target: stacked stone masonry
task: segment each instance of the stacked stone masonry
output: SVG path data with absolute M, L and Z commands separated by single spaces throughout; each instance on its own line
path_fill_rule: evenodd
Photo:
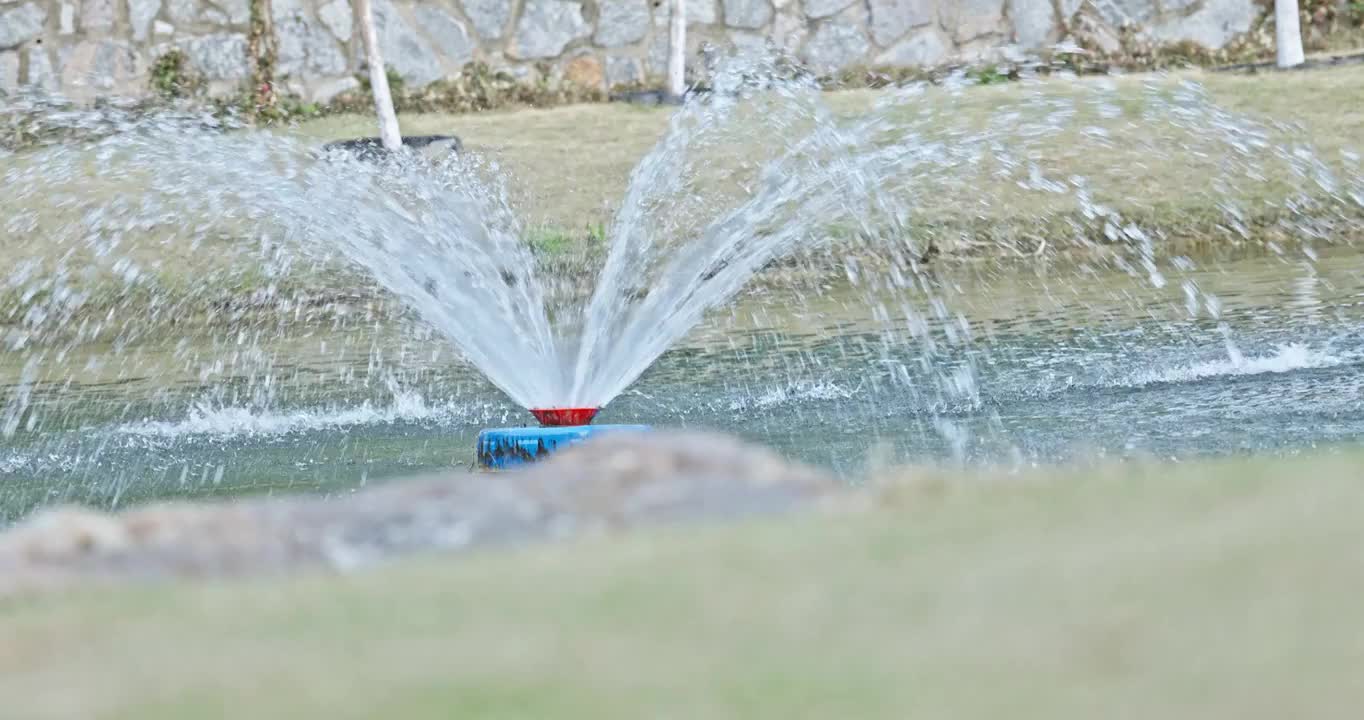
M 1081 17 L 1117 38 L 1116 29 L 1127 27 L 1158 44 L 1192 42 L 1215 50 L 1249 30 L 1262 11 L 1256 0 L 687 0 L 689 58 L 698 58 L 702 46 L 748 48 L 772 44 L 798 54 L 812 68 L 825 73 L 852 66 L 926 66 L 987 60 L 1012 49 L 1025 51 L 1055 44 Z M 373 0 L 377 30 L 386 61 L 412 87 L 454 75 L 470 60 L 483 61 L 529 79 L 548 66 L 551 80 L 609 87 L 656 80 L 664 72 L 670 5 L 664 0 Z M 155 59 L 174 47 L 183 51 L 214 93 L 237 89 L 248 75 L 246 50 L 251 0 L 0 0 L 0 91 L 31 84 L 80 100 L 103 96 L 133 96 L 148 93 L 150 71 Z M 271 8 L 278 45 L 278 73 L 285 90 L 319 103 L 358 85 L 363 53 L 348 0 L 271 0 Z

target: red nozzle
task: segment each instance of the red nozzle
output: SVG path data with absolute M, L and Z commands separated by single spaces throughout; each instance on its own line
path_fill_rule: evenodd
M 600 408 L 548 408 L 546 409 L 530 409 L 530 411 L 543 426 L 574 426 L 589 425 Z

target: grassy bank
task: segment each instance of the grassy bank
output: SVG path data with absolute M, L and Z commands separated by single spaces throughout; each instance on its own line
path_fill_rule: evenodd
M 1270 143 L 1308 143 L 1323 162 L 1341 171 L 1342 153 L 1364 136 L 1364 64 L 1303 72 L 1242 75 L 1196 71 L 1110 78 L 1050 79 L 973 87 L 959 93 L 935 86 L 904 107 L 901 119 L 921 125 L 922 140 L 950 145 L 996 122 L 1040 123 L 1058 107 L 1074 100 L 1079 116 L 1062 122 L 1063 131 L 1018 138 L 1017 147 L 1005 147 L 1019 162 L 1037 162 L 1051 182 L 1081 175 L 1090 180 L 1095 200 L 1122 214 L 1121 224 L 1085 216 L 1073 192 L 1051 193 L 1017 187 L 1018 173 L 999 178 L 993 156 L 971 169 L 906 171 L 898 187 L 885 189 L 910 200 L 910 242 L 915 248 L 1015 259 L 1073 248 L 1123 253 L 1130 241 L 1111 238 L 1114 227 L 1135 221 L 1170 252 L 1199 252 L 1240 244 L 1290 243 L 1314 235 L 1327 240 L 1352 240 L 1364 219 L 1364 212 L 1339 189 L 1332 191 L 1345 204 L 1322 208 L 1309 234 L 1285 200 L 1302 192 L 1318 199 L 1330 195 L 1263 149 L 1264 161 L 1228 158 L 1226 149 L 1198 133 L 1143 119 L 1145 86 L 1152 83 L 1171 93 L 1186 79 L 1204 85 L 1212 102 L 1234 112 L 1300 125 L 1270 128 Z M 527 227 L 527 240 L 545 261 L 547 273 L 586 284 L 604 247 L 603 236 L 625 192 L 631 170 L 665 132 L 672 109 L 618 104 L 585 104 L 541 110 L 529 109 L 462 115 L 420 114 L 401 118 L 408 134 L 454 133 L 472 149 L 497 159 L 513 177 L 512 192 Z M 225 236 L 202 248 L 181 247 L 186 243 L 130 236 L 126 243 L 145 273 L 135 289 L 116 277 L 91 280 L 85 315 L 98 316 L 129 305 L 128 295 L 143 293 L 179 316 L 224 318 L 216 309 L 241 305 L 269 287 L 271 295 L 324 306 L 333 297 L 373 296 L 363 277 L 336 268 L 267 279 L 256 270 L 250 245 Z M 313 143 L 372 134 L 372 117 L 328 116 L 284 130 Z M 29 257 L 58 256 L 43 249 L 45 223 L 74 222 L 56 205 L 38 210 L 36 229 L 0 250 L 0 260 L 11 266 Z M 887 90 L 829 92 L 825 98 L 835 113 L 851 118 L 865 113 Z M 1215 187 L 1229 178 L 1241 185 L 1231 195 L 1243 209 L 1243 229 L 1230 229 L 1222 204 L 1230 197 Z M 1091 90 L 1099 83 L 1113 84 L 1107 97 L 1117 114 L 1105 117 Z M 0 288 L 0 309 L 21 305 L 24 286 Z M 123 184 L 100 189 L 97 177 L 77 189 L 82 195 L 133 191 Z M 1098 127 L 1113 140 L 1098 143 L 1087 133 Z M 1002 107 L 1019 109 L 1018 118 L 1001 118 Z M 867 257 L 885 257 L 882 247 L 869 247 Z M 850 227 L 829 230 L 853 238 Z
M 497 157 L 515 178 L 521 204 L 532 223 L 571 231 L 607 223 L 626 188 L 630 172 L 666 129 L 671 109 L 613 104 L 593 104 L 550 109 L 462 115 L 427 114 L 401 117 L 405 132 L 412 134 L 455 133 L 471 148 Z M 1128 135 L 1121 140 L 1145 140 L 1138 125 L 1142 85 L 1160 77 L 1168 78 L 1169 87 L 1184 79 L 1203 84 L 1214 102 L 1232 111 L 1303 125 L 1297 140 L 1313 145 L 1324 158 L 1335 159 L 1342 148 L 1357 147 L 1364 128 L 1364 66 L 1357 65 L 1309 72 L 1238 75 L 1192 70 L 1161 76 L 1140 74 L 1115 78 L 1049 79 L 1036 82 L 978 86 L 962 94 L 935 87 L 920 102 L 944 114 L 983 123 L 999 105 L 1032 96 L 1060 99 L 1077 96 L 1076 88 L 1112 81 L 1119 97 L 1131 101 L 1125 115 L 1105 124 Z M 1104 153 L 1067 156 L 1064 136 L 1038 149 L 1055 151 L 1044 164 L 1060 175 L 1070 172 L 1113 174 L 1123 182 L 1108 190 L 1132 212 L 1148 205 L 1151 221 L 1173 227 L 1189 219 L 1178 214 L 1208 201 L 1209 165 L 1191 157 L 1156 159 L 1132 155 L 1125 143 L 1117 143 Z M 367 116 L 333 116 L 300 124 L 297 133 L 321 141 L 373 134 L 372 119 Z M 826 94 L 829 105 L 844 117 L 864 113 L 885 90 L 857 90 Z M 1035 197 L 1002 203 L 984 219 L 1001 222 L 1030 220 L 1036 213 Z
M 7 718 L 187 718 L 769 717 L 1142 718 L 1353 717 L 1364 696 L 1357 679 L 1364 643 L 1354 628 L 1364 575 L 1357 560 L 1364 500 L 1357 483 L 1364 452 L 1349 450 L 1286 460 L 1226 460 L 1045 471 L 1016 476 L 919 470 L 894 478 L 870 509 L 722 527 L 685 528 L 458 558 L 430 558 L 346 577 L 132 589 L 0 604 L 0 690 Z

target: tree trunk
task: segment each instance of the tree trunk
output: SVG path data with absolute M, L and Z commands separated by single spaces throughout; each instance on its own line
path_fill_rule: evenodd
M 402 142 L 398 121 L 393 104 L 385 66 L 378 43 L 370 0 L 354 0 L 354 15 L 365 49 L 371 84 L 382 144 L 385 149 L 394 152 L 401 148 Z
M 252 95 L 252 113 L 258 117 L 269 117 L 277 104 L 277 97 L 273 85 L 277 53 L 277 46 L 272 17 L 272 5 L 270 0 L 251 0 L 249 7 L 250 22 L 248 38 L 248 50 L 251 69 Z
M 671 0 L 670 39 L 667 72 L 666 92 L 673 99 L 681 98 L 685 90 L 686 22 L 685 0 Z
M 1287 68 L 1302 64 L 1304 60 L 1304 52 L 1302 46 L 1299 15 L 1299 5 L 1297 0 L 1275 0 L 1275 17 L 1277 64 L 1279 68 Z

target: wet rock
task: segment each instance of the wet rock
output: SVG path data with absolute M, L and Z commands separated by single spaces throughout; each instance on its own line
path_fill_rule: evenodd
M 607 56 L 605 70 L 607 84 L 611 87 L 637 84 L 645 80 L 642 62 L 637 58 L 626 56 Z
M 804 10 L 807 17 L 814 19 L 832 16 L 837 14 L 852 4 L 855 0 L 804 0 Z
M 35 3 L 28 3 L 0 13 L 0 50 L 14 48 L 28 41 L 41 36 L 47 17 L 46 9 Z
M 1012 23 L 1014 34 L 1014 42 L 1026 49 L 1033 49 L 1041 47 L 1051 41 L 1056 25 L 1052 0 L 1009 0 L 1008 13 Z
M 567 450 L 529 469 L 494 476 L 484 473 L 426 477 L 399 482 L 334 499 L 298 497 L 211 504 L 163 504 L 112 514 L 66 509 L 47 511 L 0 535 L 0 595 L 34 592 L 86 583 L 173 578 L 220 577 L 274 574 L 307 569 L 346 571 L 409 554 L 521 543 L 628 529 L 649 524 L 731 518 L 786 511 L 824 497 L 839 487 L 834 479 L 820 471 L 788 462 L 773 453 L 723 435 L 657 433 L 604 436 Z
M 806 44 L 803 55 L 807 63 L 817 72 L 831 72 L 862 61 L 870 49 L 870 42 L 860 24 L 854 18 L 841 17 L 821 24 Z
M 7 92 L 14 92 L 19 86 L 20 57 L 17 52 L 0 52 L 0 91 Z
M 949 56 L 951 49 L 950 45 L 936 28 L 929 27 L 920 30 L 892 46 L 876 58 L 876 64 L 886 65 L 927 68 L 936 66 L 944 62 Z
M 319 7 L 318 17 L 324 26 L 341 42 L 349 42 L 352 36 L 353 28 L 353 13 L 349 4 L 344 0 L 333 0 Z
M 745 29 L 760 29 L 765 27 L 772 19 L 774 11 L 770 0 L 723 0 L 725 24 L 730 27 Z
M 130 44 L 110 40 L 87 40 L 61 50 L 59 54 L 61 85 L 66 93 L 75 98 L 86 98 L 98 95 L 117 94 L 129 94 L 137 90 L 144 72 L 139 56 Z
M 933 23 L 936 18 L 936 6 L 934 0 L 869 0 L 871 36 L 879 46 L 887 47 L 902 37 L 912 29 Z
M 1235 38 L 1249 31 L 1259 13 L 1255 0 L 1206 0 L 1202 7 L 1186 17 L 1174 17 L 1150 28 L 1150 35 L 1159 42 L 1170 43 L 1185 41 L 1192 42 L 1210 49 L 1217 49 L 1223 47 Z
M 455 66 L 461 67 L 473 59 L 475 43 L 465 25 L 441 8 L 429 5 L 416 5 L 413 11 L 416 20 L 427 36 L 433 39 L 438 52 Z
M 480 37 L 487 40 L 493 40 L 502 38 L 506 31 L 506 27 L 511 17 L 513 3 L 503 0 L 464 0 L 463 7 L 465 14 L 473 25 L 475 30 Z
M 179 47 L 186 53 L 191 65 L 208 80 L 243 80 L 248 74 L 246 58 L 246 37 L 238 33 L 223 33 L 189 38 L 180 42 Z
M 512 43 L 507 53 L 512 57 L 522 59 L 552 58 L 561 54 L 570 42 L 587 36 L 591 29 L 583 17 L 581 4 L 570 0 L 527 0 Z
M 145 41 L 148 37 L 152 22 L 160 11 L 162 4 L 161 0 L 129 0 L 128 8 L 129 20 L 134 41 Z

